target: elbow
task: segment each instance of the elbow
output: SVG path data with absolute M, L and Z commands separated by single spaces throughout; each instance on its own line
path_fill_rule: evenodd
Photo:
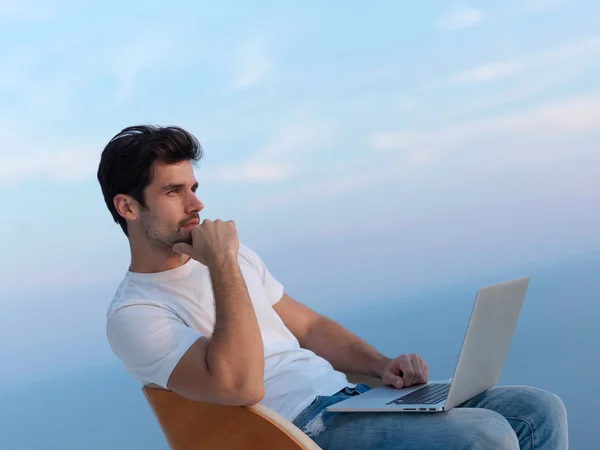
M 248 377 L 236 383 L 229 389 L 228 389 L 231 394 L 233 401 L 239 406 L 251 406 L 262 401 L 265 395 L 265 389 L 263 380 L 252 380 Z
M 265 389 L 262 383 L 251 387 L 247 387 L 242 391 L 240 393 L 240 406 L 251 406 L 261 402 L 264 398 L 265 394 Z
M 174 392 L 188 399 L 195 401 L 212 403 L 227 406 L 251 406 L 261 402 L 265 395 L 265 389 L 263 384 L 245 385 L 240 384 L 236 385 L 225 385 L 222 383 L 216 383 L 208 390 L 199 386 L 195 386 L 185 389 L 169 388 Z
M 236 406 L 250 406 L 261 402 L 265 396 L 265 389 L 263 375 L 263 371 L 255 373 L 246 372 L 231 376 L 234 374 L 222 375 L 220 378 L 222 383 L 221 388 Z
M 226 402 L 231 405 L 238 406 L 250 406 L 262 401 L 265 395 L 264 378 L 264 371 L 232 371 L 220 370 L 211 375 L 217 386 L 217 390 L 221 392 L 221 396 L 227 399 Z
M 231 406 L 251 406 L 262 401 L 265 396 L 265 389 L 263 379 L 254 379 L 247 376 L 236 380 L 229 379 L 229 380 L 220 379 L 216 387 L 216 392 L 219 392 L 220 403 Z

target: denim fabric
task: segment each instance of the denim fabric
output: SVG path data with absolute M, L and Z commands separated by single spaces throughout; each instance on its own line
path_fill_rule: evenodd
M 518 450 L 568 450 L 567 414 L 564 404 L 556 395 L 533 387 L 519 386 L 495 387 L 481 394 L 446 413 L 380 413 L 366 412 L 354 413 L 326 412 L 325 407 L 339 402 L 352 395 L 358 395 L 369 390 L 368 386 L 360 384 L 353 388 L 346 388 L 332 396 L 319 396 L 294 420 L 295 424 L 325 450 L 372 450 L 405 449 L 416 450 L 423 449 L 464 450 L 471 449 Z

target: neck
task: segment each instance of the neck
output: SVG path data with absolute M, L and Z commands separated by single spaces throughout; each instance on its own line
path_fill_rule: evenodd
M 189 261 L 190 257 L 176 252 L 167 247 L 163 248 L 157 248 L 150 245 L 147 241 L 143 242 L 136 242 L 136 239 L 130 239 L 130 243 L 131 261 L 129 269 L 131 272 L 142 273 L 157 273 L 177 268 Z

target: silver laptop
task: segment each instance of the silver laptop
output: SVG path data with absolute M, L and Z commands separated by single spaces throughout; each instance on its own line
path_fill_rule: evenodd
M 484 287 L 478 291 L 453 377 L 444 381 L 432 381 L 428 383 L 401 389 L 385 386 L 377 387 L 359 395 L 351 397 L 327 408 L 330 412 L 440 412 L 447 411 L 496 385 L 500 377 L 505 360 L 529 282 L 529 276 Z

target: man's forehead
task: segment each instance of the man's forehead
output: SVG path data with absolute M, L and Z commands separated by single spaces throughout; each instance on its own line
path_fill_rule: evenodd
M 176 164 L 154 163 L 153 184 L 164 186 L 164 185 L 177 184 L 192 185 L 197 183 L 191 164 L 182 163 Z

